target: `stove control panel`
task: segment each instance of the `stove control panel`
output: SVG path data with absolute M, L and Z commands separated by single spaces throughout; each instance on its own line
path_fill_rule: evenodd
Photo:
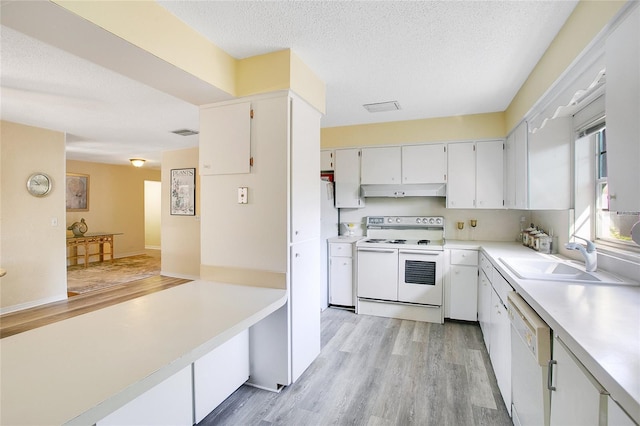
M 419 227 L 433 227 L 444 228 L 444 217 L 436 216 L 368 216 L 366 219 L 366 226 L 379 228 L 390 227 L 395 227 L 393 228 L 402 227 L 412 228 Z

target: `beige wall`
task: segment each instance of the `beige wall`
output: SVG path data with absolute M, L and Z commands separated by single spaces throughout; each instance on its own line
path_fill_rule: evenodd
M 505 136 L 504 113 L 490 113 L 461 116 L 426 119 L 383 123 L 325 128 L 321 129 L 321 148 L 327 148 L 412 143 L 482 139 L 501 138 Z
M 155 169 L 87 162 L 69 160 L 66 164 L 68 173 L 86 174 L 90 176 L 89 211 L 66 213 L 66 227 L 82 218 L 86 220 L 90 232 L 104 232 L 123 233 L 114 239 L 115 257 L 121 257 L 144 253 L 145 246 L 144 207 L 144 180 L 160 181 L 161 175 L 160 170 Z
M 65 299 L 67 290 L 65 258 L 65 193 L 64 189 L 65 163 L 65 138 L 63 133 L 2 121 L 0 125 L 0 164 L 1 200 L 0 221 L 2 225 L 0 243 L 0 266 L 7 270 L 7 275 L 0 279 L 0 307 L 3 313 L 52 301 Z M 49 194 L 43 197 L 34 197 L 26 191 L 26 179 L 34 172 L 44 172 L 53 179 L 53 188 Z M 58 222 L 57 226 L 52 226 L 54 219 Z
M 161 244 L 162 250 L 162 274 L 172 276 L 187 278 L 198 278 L 200 274 L 200 179 L 198 173 L 198 148 L 163 152 L 162 159 L 162 187 L 161 220 L 162 228 L 161 232 L 162 238 Z M 170 214 L 170 170 L 179 168 L 196 168 L 196 216 L 175 216 Z
M 144 207 L 145 217 L 145 248 L 150 249 L 160 249 L 161 243 L 161 202 L 162 186 L 161 182 L 151 181 L 145 181 L 144 186 L 144 191 L 145 203 Z

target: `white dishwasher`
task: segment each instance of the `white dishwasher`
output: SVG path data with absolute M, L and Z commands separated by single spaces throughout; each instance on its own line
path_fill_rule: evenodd
M 551 330 L 547 325 L 527 303 L 515 292 L 508 292 L 508 314 L 511 322 L 512 402 L 512 420 L 515 426 L 542 425 L 548 426 L 550 421 L 550 392 L 547 387 L 548 373 L 548 363 L 551 358 Z

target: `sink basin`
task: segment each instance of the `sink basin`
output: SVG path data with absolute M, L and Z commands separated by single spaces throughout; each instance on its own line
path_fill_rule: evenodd
M 614 276 L 600 272 L 586 272 L 580 266 L 557 260 L 549 259 L 509 258 L 500 258 L 506 267 L 517 276 L 522 279 L 553 281 L 587 282 L 609 284 L 621 284 L 625 282 Z

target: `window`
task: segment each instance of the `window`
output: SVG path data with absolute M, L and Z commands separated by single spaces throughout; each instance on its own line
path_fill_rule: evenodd
M 635 247 L 631 243 L 631 228 L 638 219 L 636 214 L 621 212 L 610 211 L 607 180 L 608 173 L 607 166 L 606 124 L 602 122 L 581 132 L 581 136 L 593 145 L 589 151 L 594 153 L 592 170 L 596 173 L 592 180 L 595 192 L 592 205 L 594 210 L 588 213 L 593 215 L 593 225 L 589 237 L 600 243 L 618 246 L 620 248 Z M 576 201 L 581 197 L 576 196 Z

